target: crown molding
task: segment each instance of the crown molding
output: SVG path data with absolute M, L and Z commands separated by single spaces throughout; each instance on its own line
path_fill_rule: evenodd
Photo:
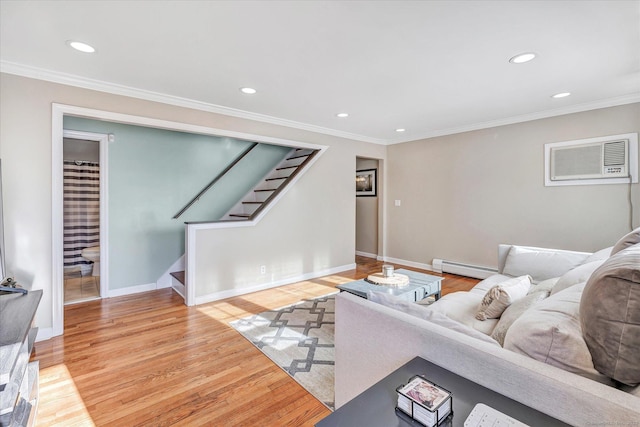
M 387 145 L 389 141 L 299 122 L 232 108 L 176 96 L 131 87 L 74 75 L 6 61 L 0 61 L 0 72 L 77 87 L 171 105 L 251 120 L 333 136 L 381 145 Z
M 515 116 L 506 118 L 439 130 L 435 130 L 422 134 L 419 136 L 414 136 L 409 139 L 394 139 L 386 144 L 391 145 L 436 137 L 449 135 L 478 130 L 514 124 L 580 112 L 623 105 L 640 102 L 640 93 L 628 95 L 594 101 L 560 108 Z
M 294 121 L 194 100 L 97 80 L 6 61 L 0 61 L 0 72 L 82 88 L 155 102 L 267 123 L 297 129 L 353 140 L 382 145 L 391 145 L 466 132 L 513 124 L 598 109 L 640 102 L 640 93 L 599 100 L 555 109 L 547 110 L 461 126 L 443 129 L 438 129 L 406 138 L 398 138 L 385 140 Z

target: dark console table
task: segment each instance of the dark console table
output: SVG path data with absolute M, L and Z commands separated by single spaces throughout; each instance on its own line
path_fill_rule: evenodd
M 476 404 L 482 403 L 531 426 L 566 426 L 567 424 L 477 384 L 418 357 L 416 357 L 356 397 L 316 424 L 317 427 L 355 427 L 359 426 L 376 427 L 393 427 L 397 426 L 416 427 L 421 425 L 396 414 L 395 409 L 397 401 L 396 387 L 407 382 L 414 375 L 421 374 L 433 382 L 452 392 L 453 398 L 453 415 L 441 425 L 450 426 L 463 426 L 466 419 Z
M 35 422 L 35 414 L 37 410 L 39 371 L 38 361 L 29 363 L 30 357 L 37 332 L 37 328 L 32 328 L 32 323 L 39 303 L 42 296 L 42 289 L 25 293 L 0 294 L 0 426 L 32 426 Z

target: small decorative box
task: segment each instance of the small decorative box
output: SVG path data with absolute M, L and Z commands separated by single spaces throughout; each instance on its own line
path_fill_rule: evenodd
M 401 411 L 415 420 L 427 427 L 432 427 L 441 424 L 452 412 L 452 396 L 450 392 L 431 382 L 421 375 L 416 375 L 410 379 L 406 385 L 402 385 L 397 388 L 398 400 L 396 410 Z

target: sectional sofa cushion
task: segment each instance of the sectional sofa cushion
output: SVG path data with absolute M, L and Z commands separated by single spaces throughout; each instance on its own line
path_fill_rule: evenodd
M 455 292 L 445 295 L 436 302 L 429 306 L 429 310 L 438 312 L 460 323 L 489 336 L 498 322 L 498 319 L 488 319 L 484 321 L 477 320 L 475 317 L 477 310 L 483 298 L 483 294 L 478 292 L 467 292 L 462 291 Z
M 594 367 L 588 347 L 583 338 L 579 317 L 580 303 L 581 294 L 585 284 L 581 283 L 549 297 L 537 303 L 523 314 L 508 328 L 504 341 L 504 348 L 527 356 L 550 365 L 611 385 L 611 380 L 597 371 Z
M 490 289 L 494 286 L 507 281 L 513 277 L 500 274 L 494 274 L 489 277 L 483 280 L 474 286 L 469 292 L 475 293 L 484 296 L 487 292 Z
M 551 292 L 552 295 L 576 284 L 586 282 L 592 274 L 604 261 L 602 260 L 596 260 L 576 267 L 561 276 Z
M 528 274 L 522 276 L 510 279 L 493 287 L 486 293 L 476 314 L 476 319 L 482 320 L 499 318 L 508 306 L 518 300 L 525 297 L 531 285 L 531 278 Z
M 538 283 L 547 279 L 558 277 L 574 267 L 582 263 L 590 254 L 565 251 L 553 250 L 546 250 L 542 248 L 536 248 L 517 246 L 513 245 L 509 250 L 502 273 L 509 276 L 514 277 L 525 275 L 531 275 L 533 283 Z
M 595 368 L 600 372 L 624 384 L 631 385 L 640 384 L 640 242 L 614 254 L 595 271 L 589 279 L 583 293 L 580 308 L 581 321 L 585 340 L 593 358 Z
M 492 344 L 498 345 L 498 343 L 487 335 L 449 318 L 440 312 L 431 310 L 429 306 L 425 306 L 401 299 L 393 295 L 387 294 L 380 292 L 375 292 L 369 291 L 367 297 L 371 301 L 403 312 L 416 317 L 427 320 L 449 329 Z
M 554 278 L 548 279 L 536 284 L 532 284 L 532 285 L 528 292 L 528 295 L 535 293 L 544 293 L 545 297 L 549 296 L 552 290 L 558 282 L 559 278 L 558 277 Z
M 632 231 L 621 238 L 614 246 L 611 251 L 610 255 L 612 256 L 621 251 L 636 244 L 640 243 L 640 226 Z
M 497 341 L 500 345 L 504 345 L 504 340 L 507 332 L 511 325 L 526 311 L 531 307 L 540 301 L 544 300 L 547 296 L 547 292 L 534 292 L 515 302 L 505 309 L 500 318 L 491 335 L 492 338 Z
M 611 254 L 613 247 L 612 245 L 611 247 L 605 248 L 598 251 L 588 256 L 582 264 L 586 264 L 595 261 L 603 261 L 609 258 Z

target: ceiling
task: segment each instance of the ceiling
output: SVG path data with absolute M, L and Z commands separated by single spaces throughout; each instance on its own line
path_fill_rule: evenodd
M 640 1 L 147 1 L 0 1 L 0 71 L 300 128 L 370 142 L 388 144 L 640 101 Z M 84 41 L 97 49 L 93 54 L 76 52 L 65 43 L 70 40 Z M 529 63 L 511 64 L 508 59 L 521 52 L 535 52 L 538 56 Z M 242 87 L 254 87 L 258 93 L 249 96 L 238 91 Z M 561 99 L 550 98 L 561 91 L 572 95 Z M 348 118 L 335 117 L 340 112 L 350 113 Z

